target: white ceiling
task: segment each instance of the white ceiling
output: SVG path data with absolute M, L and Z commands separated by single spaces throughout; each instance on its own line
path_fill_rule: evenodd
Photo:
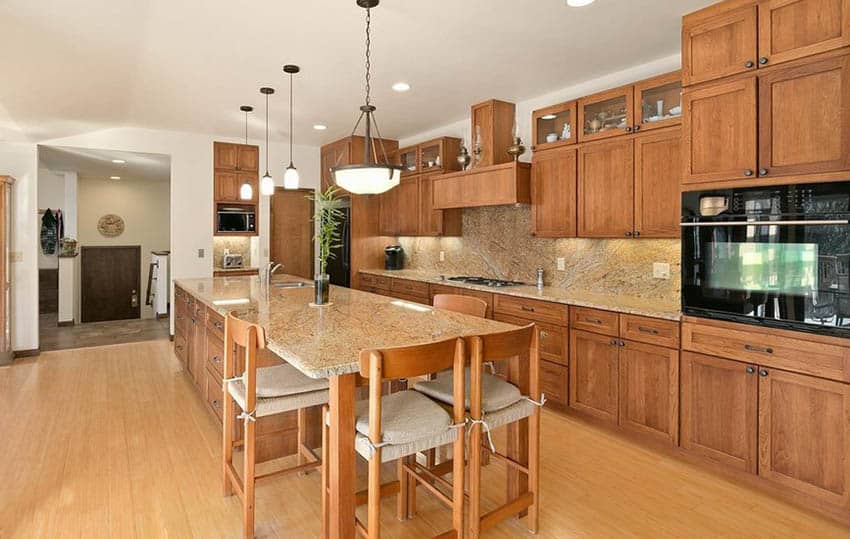
M 170 157 L 166 155 L 109 150 L 97 150 L 77 148 L 39 145 L 38 157 L 40 167 L 55 171 L 77 172 L 79 179 L 108 179 L 113 176 L 118 176 L 123 180 L 170 181 Z M 124 164 L 116 164 L 111 160 L 124 160 Z
M 265 113 L 258 87 L 268 84 L 278 89 L 271 102 L 272 138 L 285 138 L 288 128 L 288 81 L 281 68 L 284 63 L 299 63 L 303 72 L 296 76 L 296 144 L 320 144 L 351 133 L 363 96 L 364 11 L 351 0 L 253 0 L 249 3 L 220 0 L 1 0 L 0 27 L 5 53 L 0 61 L 5 78 L 0 87 L 0 137 L 17 130 L 30 140 L 41 141 L 106 127 L 133 126 L 203 132 L 221 136 L 241 136 L 242 127 L 239 104 L 252 104 L 257 108 L 251 123 L 252 137 L 261 137 Z M 706 5 L 713 0 L 600 0 L 585 8 L 568 8 L 563 0 L 384 0 L 373 12 L 373 99 L 384 136 L 399 138 L 466 117 L 471 104 L 491 97 L 519 101 L 680 51 L 680 16 Z M 391 91 L 390 85 L 403 79 L 414 88 L 404 95 Z M 326 123 L 330 129 L 319 133 L 310 127 L 315 123 Z

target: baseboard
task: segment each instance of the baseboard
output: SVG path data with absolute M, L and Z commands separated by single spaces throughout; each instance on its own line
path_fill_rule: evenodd
M 13 352 L 14 359 L 29 357 L 32 357 L 40 355 L 40 348 L 24 350 L 17 350 Z
M 163 314 L 156 314 L 156 318 L 159 319 L 169 318 L 170 314 L 171 313 L 165 313 Z
M 68 320 L 66 321 L 59 321 L 57 324 L 58 327 L 67 327 L 76 325 L 74 320 Z

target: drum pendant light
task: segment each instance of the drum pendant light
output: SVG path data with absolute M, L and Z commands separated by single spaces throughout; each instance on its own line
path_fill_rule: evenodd
M 365 116 L 365 133 L 364 156 L 362 164 L 340 166 L 332 168 L 332 173 L 335 183 L 340 187 L 354 194 L 377 194 L 385 192 L 399 184 L 402 166 L 391 165 L 383 145 L 383 141 L 374 116 L 375 108 L 370 101 L 371 82 L 370 77 L 370 45 L 371 9 L 379 4 L 379 0 L 356 0 L 357 5 L 366 10 L 365 95 L 365 105 L 360 107 L 361 113 L 352 133 L 353 136 Z M 382 153 L 383 163 L 378 163 L 377 153 L 372 136 L 372 130 L 373 124 Z
M 260 184 L 260 194 L 266 196 L 270 196 L 274 194 L 275 185 L 272 177 L 269 172 L 268 164 L 269 158 L 269 124 L 268 120 L 269 114 L 269 96 L 275 93 L 275 89 L 268 87 L 260 87 L 260 93 L 264 95 L 266 100 L 265 145 L 265 163 L 266 161 L 265 173 L 261 179 Z
M 246 180 L 240 187 L 239 195 L 241 200 L 249 200 L 253 199 L 253 188 L 250 182 Z M 244 105 L 239 108 L 245 115 L 245 144 L 248 145 L 248 114 L 253 111 L 253 106 Z
M 289 132 L 290 154 L 290 162 L 284 174 L 284 188 L 294 190 L 299 188 L 300 179 L 299 174 L 293 163 L 293 140 L 294 136 L 293 123 L 293 75 L 301 70 L 298 65 L 284 65 L 283 70 L 290 75 L 290 127 Z

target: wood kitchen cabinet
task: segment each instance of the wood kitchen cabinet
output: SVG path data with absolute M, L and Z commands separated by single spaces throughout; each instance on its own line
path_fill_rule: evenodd
M 579 142 L 586 142 L 632 133 L 634 124 L 634 88 L 632 84 L 598 93 L 578 100 L 578 108 Z
M 682 83 L 680 70 L 655 77 L 634 84 L 634 132 L 648 131 L 681 124 L 682 102 Z
M 663 132 L 650 132 L 634 138 L 634 237 L 669 238 L 678 238 L 680 234 L 681 209 L 680 181 L 682 166 L 682 151 L 681 130 L 676 129 Z
M 757 468 L 757 434 L 758 378 L 755 365 L 684 351 L 681 360 L 681 447 L 690 452 L 737 469 L 755 473 Z
M 239 176 L 234 172 L 226 172 L 218 171 L 214 173 L 214 185 L 215 191 L 214 196 L 216 201 L 239 201 Z
M 420 174 L 420 163 L 419 146 L 411 146 L 413 147 L 400 148 L 393 156 L 394 163 L 402 167 L 401 176 L 403 177 Z
M 688 184 L 721 180 L 744 180 L 755 177 L 757 166 L 756 77 L 748 77 L 728 82 L 685 90 L 683 97 L 684 116 L 683 121 L 684 166 L 683 183 Z
M 708 7 L 684 17 L 682 25 L 682 79 L 685 86 L 733 75 L 755 69 L 757 65 L 757 55 L 758 41 L 757 35 L 758 15 L 756 0 L 728 0 Z
M 402 178 L 398 186 L 391 190 L 396 192 L 390 199 L 394 204 L 391 210 L 396 213 L 394 220 L 396 225 L 395 234 L 399 235 L 408 236 L 417 235 L 419 227 L 419 176 Z
M 458 209 L 439 210 L 434 208 L 433 193 L 433 187 L 434 181 L 438 174 L 422 174 L 418 180 L 418 200 L 419 208 L 418 212 L 419 224 L 416 236 L 462 236 L 462 210 Z
M 634 216 L 634 146 L 632 140 L 625 139 L 596 144 L 583 145 L 578 151 L 578 224 L 577 229 L 579 237 L 631 237 L 633 232 Z
M 507 149 L 512 143 L 512 132 L 515 121 L 515 104 L 492 99 L 471 107 L 471 139 L 469 149 L 472 159 L 472 166 L 476 168 L 496 165 L 509 162 L 513 158 L 507 153 Z M 479 156 L 474 155 L 476 146 L 480 149 Z
M 577 217 L 576 199 L 577 187 L 577 167 L 578 151 L 571 147 L 562 147 L 534 153 L 531 171 L 531 208 L 532 234 L 541 237 L 575 237 L 577 233 L 576 223 Z
M 619 399 L 619 349 L 618 340 L 613 337 L 571 329 L 569 372 L 569 403 L 570 407 L 615 424 L 618 420 Z
M 621 340 L 619 355 L 619 423 L 620 427 L 654 437 L 674 445 L 678 444 L 679 410 L 679 354 L 677 350 L 649 344 Z
M 759 65 L 771 65 L 821 53 L 850 45 L 850 0 L 760 0 L 758 6 L 758 35 Z
M 578 139 L 577 122 L 577 101 L 570 101 L 536 110 L 532 114 L 532 151 L 536 152 L 562 146 L 576 143 Z
M 354 135 L 323 145 L 320 151 L 321 173 L 321 187 L 323 192 L 334 183 L 331 171 L 334 167 L 355 164 L 362 164 L 364 161 L 365 137 Z M 398 142 L 390 139 L 373 139 L 372 157 L 374 161 L 376 155 L 379 162 L 384 162 L 384 152 L 386 152 L 387 160 L 392 162 L 392 158 L 398 148 Z

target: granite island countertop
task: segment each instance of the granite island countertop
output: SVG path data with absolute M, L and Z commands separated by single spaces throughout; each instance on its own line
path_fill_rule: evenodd
M 214 266 L 213 271 L 220 273 L 227 273 L 252 272 L 258 272 L 260 268 L 254 267 L 246 267 L 230 268 L 226 268 L 218 266 Z
M 503 287 L 490 287 L 446 280 L 444 275 L 435 272 L 411 270 L 360 269 L 362 273 L 395 278 L 407 279 L 448 286 L 452 286 L 518 297 L 548 301 L 577 306 L 594 308 L 675 321 L 681 320 L 680 303 L 651 298 L 646 298 L 616 294 L 607 294 L 577 289 L 547 286 L 541 289 L 531 285 L 526 285 Z
M 276 275 L 273 282 L 304 282 L 309 285 L 302 288 L 271 288 L 267 298 L 257 276 L 227 277 L 175 280 L 175 284 L 222 315 L 232 312 L 241 319 L 258 324 L 266 330 L 267 348 L 308 376 L 318 378 L 359 372 L 358 356 L 362 349 L 408 345 L 468 335 L 517 329 L 513 325 L 433 308 L 366 292 L 335 286 L 330 287 L 330 306 L 310 307 L 315 293 L 310 282 L 294 276 Z

